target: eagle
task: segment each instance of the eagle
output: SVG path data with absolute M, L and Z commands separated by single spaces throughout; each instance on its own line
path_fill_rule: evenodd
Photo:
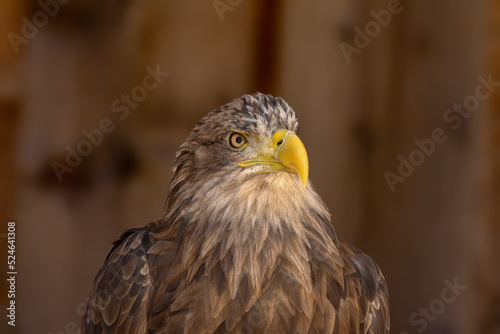
M 199 121 L 176 153 L 164 214 L 160 220 L 124 232 L 114 244 L 93 284 L 82 321 L 85 333 L 389 333 L 389 304 L 387 284 L 381 271 L 374 260 L 339 238 L 335 232 L 328 209 L 308 179 L 309 167 L 306 149 L 297 134 L 299 124 L 295 112 L 283 99 L 259 93 L 237 98 L 209 113 Z

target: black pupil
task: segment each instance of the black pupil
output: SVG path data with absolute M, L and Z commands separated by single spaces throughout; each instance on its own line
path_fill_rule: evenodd
M 243 138 L 241 136 L 237 136 L 235 140 L 237 144 L 238 143 L 239 144 L 243 142 Z

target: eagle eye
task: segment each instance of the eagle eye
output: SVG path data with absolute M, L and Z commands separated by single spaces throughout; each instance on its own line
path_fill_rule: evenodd
M 240 133 L 234 132 L 230 134 L 228 140 L 230 147 L 234 149 L 242 149 L 248 142 L 248 141 L 244 135 Z

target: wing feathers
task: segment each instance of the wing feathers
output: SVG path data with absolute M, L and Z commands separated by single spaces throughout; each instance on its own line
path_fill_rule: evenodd
M 83 318 L 84 333 L 98 333 L 102 332 L 111 333 L 146 333 L 148 328 L 148 303 L 154 289 L 153 281 L 150 270 L 151 262 L 147 250 L 153 242 L 147 228 L 135 229 L 125 232 L 115 244 L 94 282 L 86 311 Z

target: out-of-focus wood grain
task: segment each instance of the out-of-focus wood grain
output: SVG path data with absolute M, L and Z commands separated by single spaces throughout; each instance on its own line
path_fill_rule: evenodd
M 17 56 L 7 37 L 9 33 L 21 34 L 22 21 L 21 21 L 29 2 L 25 0 L 22 1 L 8 0 L 2 2 L 2 9 L 0 12 L 0 36 L 2 36 L 0 44 L 0 68 L 3 68 L 13 60 Z
M 485 167 L 486 175 L 483 181 L 484 197 L 482 202 L 485 220 L 483 225 L 484 231 L 481 237 L 481 247 L 477 254 L 475 275 L 476 283 L 480 288 L 477 295 L 478 308 L 476 308 L 478 333 L 493 333 L 500 330 L 500 245 L 499 241 L 500 233 L 500 112 L 500 90 L 498 87 L 488 102 L 489 107 L 484 126 L 484 137 L 486 161 Z M 495 81 L 500 82 L 500 1 L 490 1 L 489 16 L 487 27 L 487 69 L 492 75 Z
M 424 330 L 421 325 L 424 320 L 426 333 L 471 333 L 471 316 L 468 295 L 472 291 L 470 254 L 474 250 L 479 229 L 478 221 L 477 190 L 479 163 L 478 159 L 480 110 L 464 122 L 455 132 L 443 119 L 444 113 L 456 103 L 461 104 L 467 96 L 474 95 L 478 76 L 485 74 L 481 65 L 483 48 L 481 23 L 484 19 L 484 1 L 467 2 L 446 0 L 437 2 L 425 1 L 401 2 L 402 12 L 393 18 L 391 24 L 374 39 L 361 55 L 366 67 L 360 93 L 373 141 L 366 164 L 367 181 L 367 195 L 360 241 L 367 252 L 377 260 L 388 280 L 391 302 L 391 332 L 398 333 L 404 331 L 411 333 Z M 448 139 L 442 144 L 436 144 L 435 152 L 426 158 L 403 183 L 397 183 L 393 193 L 383 175 L 387 170 L 398 175 L 399 156 L 406 158 L 418 148 L 413 141 L 429 138 L 435 128 L 443 129 Z M 430 302 L 440 299 L 445 280 L 455 280 L 470 287 L 438 314 L 431 314 L 432 322 L 419 313 L 422 307 L 429 308 Z M 365 13 L 386 8 L 388 1 L 370 1 L 364 7 Z M 420 320 L 417 324 L 408 320 L 414 314 L 413 321 Z

